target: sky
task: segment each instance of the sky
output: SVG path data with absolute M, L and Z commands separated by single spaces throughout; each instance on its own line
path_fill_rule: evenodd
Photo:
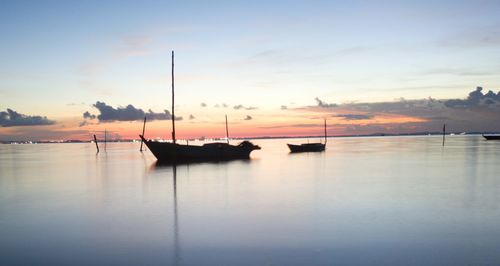
M 446 122 L 448 130 L 460 132 L 500 131 L 500 1 L 12 1 L 0 0 L 0 140 L 50 140 L 87 139 L 106 130 L 115 138 L 136 138 L 142 129 L 142 118 L 148 116 L 146 138 L 170 138 L 171 51 L 175 49 L 176 127 L 179 138 L 225 137 L 224 114 L 228 115 L 231 137 L 320 135 L 323 119 L 327 119 L 329 135 L 345 135 L 439 131 Z

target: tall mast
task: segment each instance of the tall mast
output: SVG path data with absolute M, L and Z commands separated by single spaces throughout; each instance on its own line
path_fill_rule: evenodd
M 176 143 L 175 126 L 175 118 L 174 103 L 175 105 L 174 98 L 174 58 L 174 51 L 172 51 L 172 62 L 171 71 L 172 89 L 172 108 L 171 106 L 172 111 L 171 115 L 172 123 L 172 139 L 174 144 Z
M 229 145 L 229 137 L 228 128 L 227 113 L 225 116 L 226 131 L 227 142 Z
M 325 145 L 327 142 L 327 134 L 326 121 L 326 117 L 324 120 L 324 127 L 325 141 Z

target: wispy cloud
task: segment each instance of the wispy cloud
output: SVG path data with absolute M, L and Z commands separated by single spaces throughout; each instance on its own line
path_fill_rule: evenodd
M 337 107 L 338 105 L 334 103 L 328 103 L 323 101 L 317 97 L 315 99 L 316 103 L 317 101 L 317 106 L 325 108 L 328 108 Z
M 233 109 L 238 110 L 242 109 L 245 110 L 254 110 L 258 109 L 258 107 L 250 106 L 247 107 L 243 105 L 239 104 L 234 106 L 233 105 Z
M 336 114 L 338 115 L 334 115 L 334 117 L 338 117 L 343 119 L 346 120 L 368 120 L 373 118 L 374 117 L 373 115 L 363 114 Z
M 450 48 L 462 48 L 466 49 L 475 48 L 487 48 L 492 47 L 497 48 L 500 44 L 500 24 L 492 24 L 494 25 L 489 25 L 465 29 L 458 33 L 439 40 L 438 44 Z
M 92 75 L 102 71 L 107 68 L 119 61 L 125 60 L 131 57 L 142 56 L 150 54 L 154 51 L 149 47 L 153 40 L 153 37 L 146 35 L 129 35 L 120 38 L 115 45 L 108 52 L 109 56 L 102 58 L 100 58 L 94 62 L 89 63 L 81 65 L 79 69 L 79 73 L 86 75 Z

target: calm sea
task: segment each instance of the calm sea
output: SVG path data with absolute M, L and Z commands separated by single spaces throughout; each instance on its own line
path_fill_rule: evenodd
M 449 136 L 443 149 L 440 137 L 420 137 L 392 137 L 336 138 L 330 140 L 325 153 L 289 154 L 285 144 L 306 142 L 308 140 L 255 140 L 262 150 L 252 152 L 252 160 L 159 167 L 149 151 L 139 153 L 139 143 L 113 143 L 107 145 L 107 152 L 96 153 L 94 144 L 0 145 L 0 265 L 339 265 L 500 265 L 500 142 L 486 141 L 479 136 Z

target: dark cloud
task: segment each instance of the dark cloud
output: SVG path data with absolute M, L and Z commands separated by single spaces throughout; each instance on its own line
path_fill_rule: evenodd
M 130 104 L 125 107 L 119 107 L 115 108 L 106 104 L 102 102 L 97 101 L 93 106 L 101 113 L 96 117 L 101 122 L 126 121 L 135 121 L 142 120 L 145 116 L 149 121 L 154 120 L 169 120 L 172 116 L 168 110 L 164 110 L 164 113 L 154 113 L 151 109 L 145 112 L 141 109 L 136 108 Z M 89 113 L 85 111 L 84 116 L 85 119 L 85 115 L 89 118 L 93 116 Z M 175 120 L 182 120 L 182 117 L 176 117 Z
M 201 105 L 201 107 L 207 107 L 207 104 L 203 102 L 199 105 Z
M 495 105 L 500 103 L 500 90 L 496 95 L 493 91 L 489 91 L 485 94 L 482 93 L 483 87 L 477 87 L 474 91 L 470 92 L 467 98 L 463 100 L 459 99 L 454 99 L 448 100 L 444 102 L 445 106 L 452 108 L 467 108 L 471 107 L 482 106 Z
M 195 119 L 195 116 L 191 114 L 189 116 L 189 120 L 191 120 Z
M 83 118 L 86 119 L 95 119 L 96 117 L 96 115 L 92 114 L 91 114 L 87 111 L 83 113 Z
M 245 107 L 244 105 L 238 104 L 240 105 L 235 105 L 233 108 L 233 109 L 238 110 L 242 109 L 247 110 L 255 110 L 259 108 L 257 107 L 252 107 L 254 106 Z
M 4 127 L 25 126 L 49 125 L 55 124 L 55 121 L 50 120 L 46 117 L 38 116 L 33 116 L 21 114 L 11 109 L 7 109 L 5 113 L 5 111 L 0 112 L 0 126 Z
M 252 116 L 248 115 L 243 119 L 246 120 L 251 120 L 254 118 Z
M 373 118 L 374 117 L 373 115 L 363 114 L 337 114 L 339 115 L 334 115 L 334 117 L 339 117 L 344 119 L 345 120 L 368 120 Z
M 327 103 L 323 101 L 317 97 L 316 96 L 315 101 L 316 101 L 318 106 L 320 107 L 329 108 L 333 107 L 337 107 L 339 105 L 332 103 Z
M 281 105 L 281 109 L 280 107 L 281 110 L 285 110 L 289 108 L 285 105 Z

